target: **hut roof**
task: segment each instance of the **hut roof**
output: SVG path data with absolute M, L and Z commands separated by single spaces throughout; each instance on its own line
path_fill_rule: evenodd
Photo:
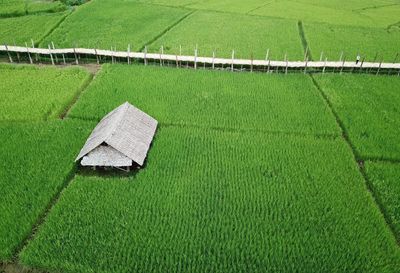
M 158 122 L 153 118 L 127 102 L 126 102 L 115 109 L 108 114 L 100 121 L 91 134 L 75 160 L 78 161 L 104 142 L 127 157 L 131 159 L 140 165 L 143 165 L 145 159 L 149 148 L 157 127 Z

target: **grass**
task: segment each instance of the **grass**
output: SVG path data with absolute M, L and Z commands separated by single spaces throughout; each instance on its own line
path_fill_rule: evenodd
M 372 61 L 379 62 L 382 60 L 388 62 L 393 62 L 395 58 L 396 54 L 400 53 L 398 45 L 400 44 L 400 31 L 392 31 L 388 32 L 386 29 L 342 26 L 323 24 L 304 24 L 305 32 L 309 47 L 314 55 L 320 57 L 320 52 L 324 52 L 324 56 L 328 57 L 328 60 L 339 60 L 342 50 L 347 60 L 354 61 L 358 53 L 367 61 Z M 399 57 L 397 61 L 399 63 Z
M 331 271 L 342 272 L 396 272 L 400 265 L 400 252 L 393 236 L 386 227 L 384 220 L 368 192 L 348 147 L 341 139 L 318 139 L 307 137 L 276 136 L 254 133 L 220 132 L 211 130 L 181 129 L 160 127 L 149 155 L 146 167 L 133 178 L 103 178 L 95 176 L 77 176 L 50 214 L 35 238 L 21 254 L 22 264 L 50 270 L 60 270 L 68 272 L 291 272 Z
M 398 131 L 400 124 L 400 114 L 398 105 L 400 104 L 400 78 L 391 76 L 351 75 L 343 75 L 339 77 L 336 75 L 319 75 L 315 77 L 335 109 L 348 133 L 349 137 L 357 152 L 358 156 L 364 159 L 374 158 L 395 159 L 400 159 L 400 137 Z
M 389 218 L 390 222 L 394 228 L 398 240 L 400 240 L 400 202 L 399 198 L 400 194 L 400 185 L 399 181 L 400 173 L 400 164 L 367 161 L 365 164 L 366 173 L 373 186 L 374 191 L 378 198 Z
M 290 60 L 297 60 L 303 57 L 301 42 L 299 38 L 296 21 L 273 19 L 234 14 L 228 14 L 213 12 L 201 12 L 200 11 L 191 15 L 181 23 L 152 44 L 150 48 L 152 52 L 159 52 L 161 46 L 164 46 L 166 53 L 179 54 L 179 47 L 181 44 L 183 54 L 194 55 L 194 50 L 198 44 L 199 56 L 211 56 L 215 49 L 217 57 L 224 57 L 231 58 L 232 50 L 235 50 L 235 58 L 241 58 L 250 59 L 252 55 L 256 59 L 265 59 L 267 51 L 270 48 L 270 58 L 283 60 L 285 53 L 287 53 Z
M 67 17 L 68 12 L 63 12 L 59 13 L 54 13 L 44 14 L 30 15 L 18 17 L 0 19 L 0 34 L 1 44 L 15 45 L 25 46 L 25 42 L 31 47 L 31 38 L 36 43 L 40 42 L 66 15 Z
M 10 260 L 15 251 L 29 234 L 40 216 L 49 204 L 52 198 L 60 189 L 74 166 L 73 160 L 79 151 L 93 124 L 74 121 L 51 121 L 47 122 L 31 123 L 0 122 L 0 141 L 2 145 L 0 152 L 0 186 L 1 190 L 0 205 L 1 216 L 0 227 L 0 261 Z
M 266 4 L 270 2 L 270 0 L 249 0 L 245 1 L 237 0 L 220 0 L 216 1 L 210 0 L 199 1 L 195 2 L 187 6 L 190 8 L 221 11 L 223 12 L 240 13 L 246 13 L 250 11 Z
M 57 12 L 65 10 L 66 6 L 59 1 L 52 1 L 46 0 L 48 1 L 34 0 L 0 0 L 0 17 L 20 16 L 34 13 L 43 12 Z
M 118 66 L 105 65 L 94 81 L 71 110 L 70 117 L 99 120 L 107 113 L 124 102 L 128 101 L 157 119 L 163 124 L 184 125 L 199 127 L 211 127 L 225 129 L 254 130 L 290 133 L 322 134 L 337 135 L 339 130 L 328 108 L 319 96 L 310 79 L 302 75 L 271 75 L 208 71 L 201 70 L 193 71 L 182 69 L 122 65 Z
M 289 1 L 273 1 L 269 4 L 253 11 L 249 14 L 264 16 L 280 17 L 281 18 L 301 20 L 305 22 L 326 23 L 337 24 L 347 26 L 359 26 L 382 27 L 386 27 L 386 20 L 384 15 L 378 17 L 372 18 L 359 13 L 354 12 L 352 9 L 340 9 L 327 6 L 323 4 L 329 1 L 315 1 L 307 3 L 296 1 Z M 369 6 L 366 2 L 365 6 Z
M 130 43 L 132 50 L 138 50 L 184 16 L 189 11 L 181 9 L 166 7 L 154 7 L 147 5 L 129 2 L 118 2 L 117 4 L 113 1 L 92 1 L 77 8 L 75 12 L 70 16 L 48 37 L 40 45 L 45 46 L 52 41 L 59 47 L 70 47 L 75 46 L 80 47 L 110 49 L 115 46 L 117 50 L 126 50 Z
M 89 74 L 86 70 L 79 68 L 69 68 L 61 69 L 48 67 L 16 66 L 0 64 L 0 92 L 2 99 L 0 102 L 0 120 L 41 120 L 49 118 L 58 118 L 59 116 L 69 104 L 80 90 L 84 83 L 90 79 Z

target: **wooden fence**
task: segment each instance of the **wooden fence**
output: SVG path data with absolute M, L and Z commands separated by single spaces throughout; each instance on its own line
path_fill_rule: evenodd
M 290 61 L 286 59 L 282 61 L 271 60 L 267 58 L 264 60 L 242 59 L 236 59 L 232 51 L 232 58 L 224 58 L 210 57 L 205 57 L 197 56 L 197 49 L 193 56 L 165 54 L 161 51 L 160 53 L 148 53 L 146 48 L 141 52 L 131 52 L 129 47 L 127 51 L 119 51 L 95 49 L 75 48 L 55 49 L 54 47 L 42 48 L 0 45 L 0 51 L 6 54 L 10 62 L 25 60 L 30 63 L 39 62 L 39 56 L 45 57 L 46 61 L 50 62 L 54 65 L 59 64 L 66 64 L 71 61 L 78 65 L 83 59 L 100 64 L 102 62 L 125 62 L 129 64 L 133 61 L 138 61 L 142 62 L 146 65 L 150 62 L 155 62 L 161 65 L 172 65 L 180 67 L 184 66 L 196 69 L 202 66 L 209 69 L 242 70 L 273 72 L 282 72 L 287 73 L 294 70 L 306 73 L 310 71 L 316 71 L 320 72 L 333 71 L 339 72 L 348 71 L 363 71 L 378 74 L 384 71 L 391 74 L 400 76 L 400 63 L 372 62 L 367 62 L 361 59 L 359 62 L 342 60 L 338 61 L 328 61 L 326 57 L 324 61 L 308 61 L 307 55 L 304 61 Z

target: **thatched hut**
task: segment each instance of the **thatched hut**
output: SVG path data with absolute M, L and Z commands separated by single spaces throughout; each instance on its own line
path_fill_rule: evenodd
M 95 168 L 96 166 L 123 168 L 129 170 L 132 165 L 137 165 L 142 166 L 145 160 L 157 127 L 158 122 L 153 118 L 127 102 L 118 107 L 108 114 L 100 121 L 91 134 L 76 159 L 83 166 L 91 166 Z

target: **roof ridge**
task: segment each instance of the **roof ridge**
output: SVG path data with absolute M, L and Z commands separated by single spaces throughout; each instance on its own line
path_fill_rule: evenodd
M 122 108 L 118 114 L 117 122 L 115 124 L 109 134 L 105 139 L 104 142 L 108 143 L 107 142 L 115 133 L 118 127 L 119 127 L 123 120 L 123 118 L 125 115 L 129 107 L 129 103 L 127 102 L 125 102 L 125 103 L 121 105 L 121 109 Z M 115 149 L 114 146 L 113 148 Z

